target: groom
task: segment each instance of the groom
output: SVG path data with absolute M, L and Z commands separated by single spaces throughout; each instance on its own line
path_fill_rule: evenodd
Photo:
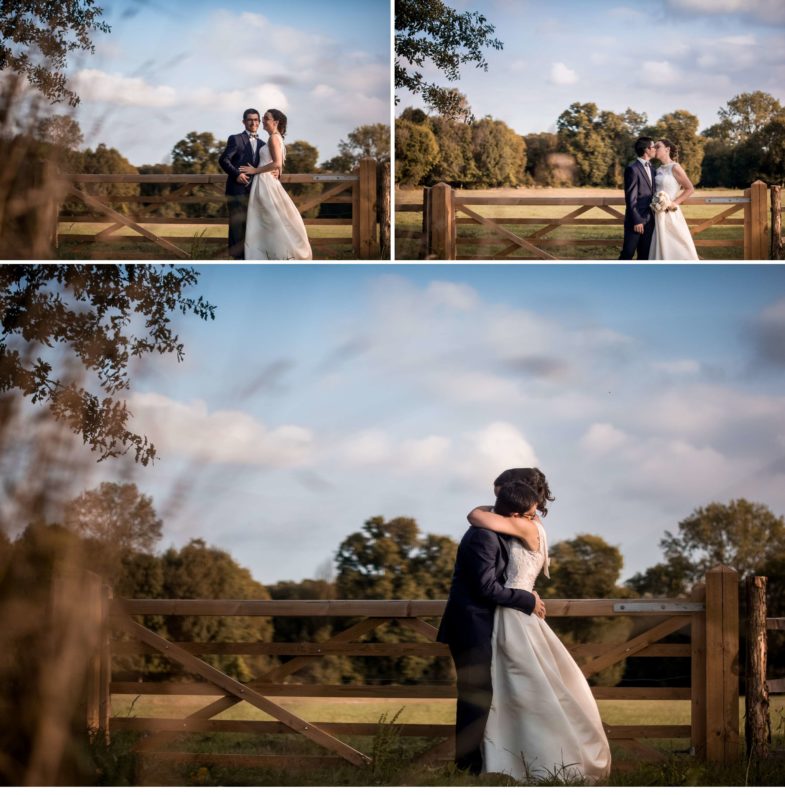
M 640 137 L 635 143 L 635 151 L 638 157 L 624 169 L 625 206 L 624 235 L 623 247 L 619 259 L 624 260 L 632 260 L 636 251 L 638 260 L 648 260 L 655 225 L 654 216 L 650 208 L 651 202 L 655 192 L 654 170 L 650 162 L 655 153 L 654 141 L 647 137 Z
M 482 770 L 481 744 L 492 700 L 491 664 L 494 615 L 497 606 L 511 607 L 544 618 L 546 608 L 536 593 L 503 586 L 505 571 L 510 557 L 509 540 L 504 536 L 473 525 L 467 530 L 459 544 L 450 592 L 436 640 L 448 644 L 455 664 L 457 685 L 456 726 L 456 765 L 478 775 Z M 501 486 L 521 480 L 539 495 L 539 469 L 516 469 L 503 472 L 494 483 L 497 496 Z
M 260 124 L 260 115 L 258 110 L 249 107 L 243 114 L 244 133 L 229 136 L 226 147 L 219 159 L 219 166 L 227 173 L 226 192 L 229 220 L 228 247 L 230 256 L 238 260 L 244 259 L 244 247 L 247 210 L 252 180 L 250 176 L 239 171 L 239 167 L 243 165 L 258 166 L 261 148 L 266 145 L 257 137 Z

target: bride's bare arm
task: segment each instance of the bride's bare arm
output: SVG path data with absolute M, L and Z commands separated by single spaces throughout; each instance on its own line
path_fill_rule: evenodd
M 281 139 L 278 134 L 272 133 L 269 138 L 267 145 L 270 151 L 272 161 L 262 166 L 257 167 L 249 166 L 241 166 L 239 170 L 244 173 L 249 174 L 259 174 L 269 172 L 281 172 L 283 167 L 283 155 Z
M 512 536 L 521 539 L 528 548 L 534 550 L 538 549 L 539 543 L 539 532 L 535 523 L 531 520 L 521 516 L 503 516 L 492 512 L 490 506 L 478 506 L 468 514 L 467 519 L 471 525 L 490 530 L 494 532 Z
M 677 163 L 675 163 L 672 172 L 674 177 L 683 190 L 674 201 L 674 204 L 681 204 L 694 193 L 694 187 L 683 168 Z

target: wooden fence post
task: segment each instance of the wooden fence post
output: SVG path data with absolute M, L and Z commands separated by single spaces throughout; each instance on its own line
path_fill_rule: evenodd
M 709 763 L 727 764 L 737 760 L 739 752 L 739 615 L 738 574 L 731 568 L 720 565 L 708 571 L 706 577 L 706 719 L 707 730 L 706 759 Z
M 745 197 L 750 198 L 750 203 L 745 205 L 744 216 L 744 258 L 748 260 L 762 260 L 767 258 L 769 247 L 767 243 L 768 222 L 767 205 L 767 187 L 765 183 L 759 180 L 751 185 L 749 189 L 745 190 Z
M 749 575 L 745 580 L 746 600 L 746 623 L 747 635 L 745 705 L 745 738 L 747 755 L 759 759 L 767 759 L 771 737 L 771 727 L 769 711 L 769 693 L 766 676 L 767 668 L 766 577 Z
M 429 257 L 444 260 L 452 260 L 456 259 L 454 204 L 454 191 L 450 186 L 444 183 L 439 183 L 430 189 L 429 196 L 429 208 L 428 217 L 429 227 L 427 231 Z
M 707 732 L 706 721 L 706 615 L 705 611 L 694 615 L 691 622 L 691 743 L 692 751 L 698 759 L 705 759 L 706 753 Z M 706 588 L 704 584 L 698 584 L 692 591 L 690 595 L 692 600 L 706 602 Z
M 86 698 L 86 713 L 87 727 L 91 737 L 100 733 L 108 743 L 109 736 L 111 662 L 109 643 L 109 604 L 110 590 L 98 575 L 91 572 L 85 572 L 85 602 L 83 606 L 85 622 L 93 622 L 94 628 L 95 646 L 88 662 L 87 669 Z
M 391 258 L 391 186 L 390 163 L 388 161 L 380 164 L 379 211 L 379 240 L 380 256 Z
M 782 215 L 781 192 L 781 186 L 771 186 L 771 243 L 770 258 L 773 260 L 780 260 L 785 259 L 785 246 L 782 235 Z
M 376 230 L 377 210 L 376 159 L 369 157 L 361 158 L 357 171 L 358 180 L 353 191 L 353 245 L 355 256 L 359 259 L 368 259 L 378 257 L 378 248 Z

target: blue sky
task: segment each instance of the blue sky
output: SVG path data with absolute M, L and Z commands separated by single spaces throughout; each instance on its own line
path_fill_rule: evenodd
M 698 116 L 701 130 L 717 121 L 717 111 L 739 93 L 757 90 L 768 92 L 785 104 L 785 5 L 779 0 L 654 0 L 637 4 L 622 0 L 549 0 L 455 0 L 449 4 L 460 11 L 479 11 L 496 27 L 495 36 L 504 43 L 503 51 L 487 50 L 488 72 L 469 66 L 462 69 L 460 82 L 453 84 L 466 94 L 477 118 L 489 115 L 503 120 L 520 134 L 554 130 L 558 116 L 574 102 L 595 102 L 600 109 L 621 113 L 628 108 L 645 113 L 652 124 L 665 114 L 683 108 Z M 399 92 L 398 112 L 409 105 L 422 106 L 410 93 Z
M 320 160 L 336 155 L 339 141 L 360 124 L 390 123 L 390 8 L 388 0 L 338 0 L 328 3 L 300 0 L 283 3 L 266 0 L 234 0 L 229 4 L 212 0 L 175 0 L 165 3 L 118 0 L 102 4 L 112 32 L 94 36 L 95 54 L 71 57 L 71 77 L 82 102 L 75 113 L 90 147 L 102 142 L 119 149 L 135 165 L 165 161 L 173 146 L 190 131 L 209 132 L 222 139 L 241 130 L 243 109 L 278 107 L 289 116 L 289 140 L 305 140 L 318 147 Z
M 198 537 L 227 550 L 263 583 L 322 574 L 341 541 L 374 515 L 415 517 L 422 531 L 461 538 L 468 509 L 489 500 L 491 479 L 506 467 L 538 465 L 547 473 L 557 499 L 545 523 L 551 542 L 595 532 L 622 549 L 627 577 L 661 559 L 658 540 L 699 505 L 741 497 L 766 503 L 778 514 L 785 513 L 785 269 L 765 265 L 622 266 L 614 265 L 202 266 L 198 292 L 219 306 L 216 321 L 176 320 L 186 351 L 184 363 L 152 358 L 136 375 L 130 401 L 135 423 L 159 446 L 161 458 L 152 468 L 98 466 L 73 485 L 74 491 L 131 474 L 164 518 L 165 546 Z

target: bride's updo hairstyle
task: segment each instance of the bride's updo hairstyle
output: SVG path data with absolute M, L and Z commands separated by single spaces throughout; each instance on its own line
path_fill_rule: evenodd
M 526 483 L 519 481 L 513 481 L 501 486 L 495 501 L 494 512 L 500 515 L 507 516 L 514 514 L 525 514 L 534 506 L 538 506 L 538 495 L 534 488 Z
M 677 145 L 668 139 L 663 138 L 659 141 L 671 151 L 669 152 L 671 160 L 676 161 L 678 160 L 679 151 Z
M 547 502 L 556 500 L 551 492 L 546 478 L 543 472 L 537 468 L 516 468 L 506 470 L 499 475 L 494 482 L 494 487 L 500 488 L 509 483 L 517 481 L 522 482 L 534 489 L 538 496 L 538 509 L 543 517 L 547 515 L 548 511 Z
M 281 134 L 282 138 L 285 137 L 287 126 L 287 118 L 285 114 L 279 110 L 275 109 L 268 109 L 267 111 L 277 123 L 277 132 Z

